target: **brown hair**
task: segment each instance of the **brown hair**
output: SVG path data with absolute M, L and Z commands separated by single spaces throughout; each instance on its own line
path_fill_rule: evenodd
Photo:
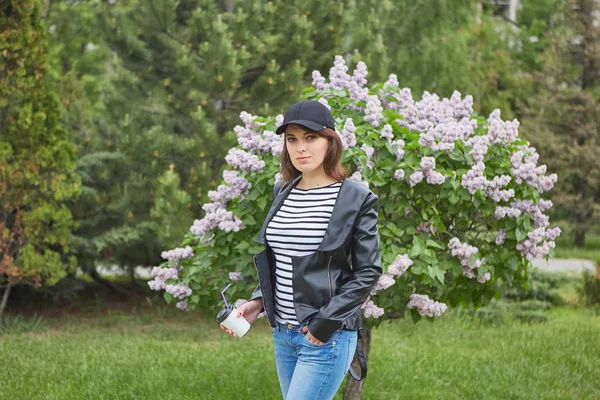
M 342 142 L 338 134 L 332 128 L 326 128 L 321 131 L 313 131 L 313 133 L 326 138 L 328 141 L 328 148 L 323 163 L 324 171 L 328 176 L 337 181 L 341 180 L 347 175 L 347 171 L 341 164 L 341 159 L 343 148 Z M 300 175 L 300 171 L 295 168 L 290 158 L 285 141 L 286 139 L 284 132 L 284 141 L 283 150 L 280 157 L 281 159 L 281 172 L 283 180 L 286 184 L 292 181 Z

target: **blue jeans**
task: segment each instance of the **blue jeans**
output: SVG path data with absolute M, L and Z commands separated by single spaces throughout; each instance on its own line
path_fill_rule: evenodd
M 284 400 L 324 400 L 333 398 L 348 371 L 357 346 L 357 331 L 345 330 L 336 330 L 326 343 L 318 345 L 308 341 L 302 325 L 284 324 L 278 323 L 276 327 L 272 329 L 274 340 L 274 349 L 277 371 Z

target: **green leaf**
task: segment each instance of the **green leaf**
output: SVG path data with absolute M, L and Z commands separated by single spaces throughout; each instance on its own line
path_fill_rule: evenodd
M 429 247 L 433 247 L 444 250 L 445 248 L 445 247 L 434 240 L 430 239 L 428 239 L 426 243 L 427 246 Z
M 413 246 L 411 250 L 411 257 L 416 257 L 423 253 L 426 247 L 425 242 L 418 236 L 414 236 L 413 239 Z
M 257 203 L 261 210 L 264 210 L 266 206 L 267 202 L 267 200 L 263 197 L 258 199 Z
M 452 192 L 452 193 L 449 198 L 449 202 L 453 205 L 454 205 L 459 201 L 460 197 L 456 192 Z
M 522 241 L 523 240 L 527 237 L 527 233 L 522 230 L 519 228 L 517 228 L 515 232 L 516 236 L 516 240 L 518 241 Z
M 414 308 L 410 310 L 411 317 L 413 321 L 415 324 L 422 318 L 421 316 L 416 309 L 414 309 Z
M 241 242 L 233 248 L 240 250 L 243 250 L 249 248 L 250 245 L 249 244 L 247 241 L 242 241 L 244 242 Z
M 436 274 L 436 277 L 441 284 L 444 284 L 444 278 L 445 272 L 441 270 L 438 270 Z

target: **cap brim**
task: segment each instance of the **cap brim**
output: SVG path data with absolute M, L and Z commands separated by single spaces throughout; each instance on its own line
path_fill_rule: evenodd
M 312 121 L 304 120 L 292 120 L 294 121 L 290 121 L 285 124 L 283 124 L 276 129 L 276 134 L 281 134 L 285 131 L 286 127 L 290 124 L 295 124 L 303 126 L 311 130 L 312 131 L 321 131 L 326 128 L 326 126 L 316 123 Z

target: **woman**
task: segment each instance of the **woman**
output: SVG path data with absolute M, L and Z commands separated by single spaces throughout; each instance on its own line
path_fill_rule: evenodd
M 258 273 L 259 285 L 252 294 L 250 301 L 240 306 L 239 313 L 252 324 L 264 309 L 273 330 L 276 365 L 281 389 L 284 399 L 332 399 L 340 386 L 356 351 L 361 365 L 361 377 L 351 371 L 354 378 L 360 381 L 366 374 L 366 366 L 358 334 L 362 326 L 361 307 L 382 273 L 377 226 L 378 197 L 359 182 L 345 178 L 345 172 L 341 165 L 342 143 L 335 129 L 333 116 L 327 107 L 317 101 L 303 101 L 290 107 L 286 112 L 283 123 L 277 130 L 277 134 L 285 133 L 285 144 L 281 157 L 283 182 L 275 185 L 273 203 L 256 240 L 266 248 L 253 257 Z M 220 327 L 235 336 L 231 330 Z

